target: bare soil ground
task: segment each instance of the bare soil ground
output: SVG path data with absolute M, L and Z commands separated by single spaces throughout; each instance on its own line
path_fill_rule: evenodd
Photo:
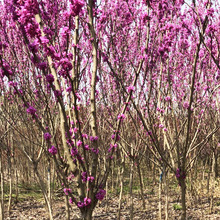
M 200 187 L 200 193 L 196 196 L 196 189 L 193 197 L 191 193 L 187 193 L 187 219 L 194 220 L 220 220 L 220 187 L 216 186 L 214 190 L 213 209 L 210 215 L 210 198 L 207 193 L 206 189 L 202 190 Z M 12 220 L 14 219 L 19 220 L 45 220 L 49 219 L 43 200 L 37 200 L 31 197 L 18 202 L 17 204 L 13 204 L 10 216 L 10 218 L 6 212 L 6 220 Z M 134 219 L 148 220 L 149 219 L 158 219 L 158 206 L 157 185 L 151 192 L 145 192 L 146 210 L 142 210 L 142 201 L 138 193 L 134 194 Z M 105 200 L 101 202 L 97 207 L 94 212 L 93 217 L 94 220 L 112 220 L 117 219 L 117 210 L 118 204 L 117 195 L 110 197 L 107 204 Z M 180 204 L 179 188 L 175 190 L 170 190 L 169 195 L 169 219 L 171 220 L 180 219 L 181 210 L 174 210 L 174 204 Z M 61 220 L 65 219 L 65 205 L 63 200 L 59 197 L 53 201 L 54 220 Z M 123 201 L 122 209 L 121 214 L 121 220 L 130 220 L 130 209 L 128 203 L 129 197 L 127 196 Z M 74 206 L 72 206 L 71 217 L 72 220 L 80 219 L 78 209 Z M 165 219 L 164 209 L 165 203 L 165 196 L 163 193 L 162 210 L 162 219 Z

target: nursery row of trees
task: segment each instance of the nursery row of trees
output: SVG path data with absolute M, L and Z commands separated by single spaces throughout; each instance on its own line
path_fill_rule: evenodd
M 1 101 L 0 113 L 1 121 L 1 159 L 7 155 L 12 160 L 22 153 L 32 163 L 48 208 L 50 219 L 53 218 L 50 198 L 38 167 L 45 157 L 55 165 L 56 176 L 63 188 L 66 198 L 70 205 L 76 205 L 79 209 L 83 219 L 90 219 L 98 201 L 103 200 L 106 194 L 105 188 L 116 160 L 123 164 L 125 155 L 133 161 L 140 163 L 143 159 L 151 161 L 164 171 L 168 170 L 175 175 L 181 189 L 182 219 L 186 219 L 186 177 L 194 167 L 201 152 L 213 150 L 217 162 L 219 137 L 219 98 L 220 94 L 219 37 L 219 6 L 217 1 L 190 1 L 176 0 L 118 1 L 46 0 L 4 0 L 0 5 L 0 73 Z

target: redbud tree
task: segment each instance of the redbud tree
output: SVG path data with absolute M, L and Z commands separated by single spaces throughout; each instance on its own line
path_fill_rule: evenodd
M 1 6 L 1 16 L 5 18 L 1 22 L 1 86 L 3 95 L 12 97 L 11 105 L 17 105 L 18 109 L 26 113 L 29 121 L 39 127 L 43 133 L 42 136 L 47 143 L 44 150 L 55 162 L 59 177 L 63 181 L 64 193 L 70 197 L 69 202 L 77 205 L 82 214 L 82 218 L 90 219 L 94 208 L 99 200 L 103 199 L 105 195 L 104 185 L 107 180 L 114 151 L 118 146 L 120 125 L 125 117 L 124 113 L 132 94 L 128 94 L 122 99 L 121 94 L 117 92 L 119 86 L 116 78 L 109 71 L 108 67 L 104 62 L 110 62 L 113 67 L 117 66 L 119 56 L 112 60 L 108 58 L 109 52 L 104 51 L 115 41 L 119 41 L 119 48 L 121 53 L 120 41 L 124 40 L 126 36 L 137 41 L 137 33 L 141 30 L 137 30 L 129 36 L 128 31 L 134 28 L 133 18 L 140 17 L 134 6 L 130 7 L 126 2 L 120 3 L 116 2 L 112 3 L 105 2 L 101 5 L 93 1 L 33 1 L 5 1 Z M 105 106 L 106 100 L 109 106 L 108 111 L 114 121 L 111 126 L 110 136 L 103 140 L 99 130 L 99 123 L 97 115 Z M 105 18 L 108 6 L 113 12 L 115 8 L 125 16 L 121 21 L 120 25 L 116 26 Z M 58 133 L 50 120 L 55 113 L 59 116 L 60 129 Z M 103 165 L 99 158 L 104 157 L 100 153 L 103 147 L 108 163 L 103 173 Z M 128 84 L 131 93 L 136 82 L 131 76 L 130 82 L 134 85 Z M 123 39 L 117 39 L 116 34 L 123 34 L 127 33 Z M 117 104 L 112 109 L 111 105 L 113 101 Z M 127 24 L 120 33 L 121 26 Z M 61 140 L 57 140 L 61 133 Z M 136 66 L 139 60 L 137 56 Z M 114 30 L 119 33 L 113 34 Z M 121 77 L 125 77 L 122 72 Z M 143 62 L 141 60 L 140 68 Z M 123 99 L 127 100 L 125 104 Z
M 215 126 L 202 133 L 203 121 L 210 107 L 213 111 L 219 111 L 217 104 L 219 97 L 219 53 L 218 6 L 210 1 L 185 2 L 181 0 L 173 1 L 162 0 L 158 1 L 150 0 L 109 1 L 81 0 L 6 0 L 1 4 L 0 39 L 0 81 L 3 95 L 12 97 L 11 105 L 17 105 L 20 110 L 27 114 L 29 121 L 39 128 L 46 143 L 44 149 L 48 156 L 55 161 L 58 176 L 62 183 L 64 192 L 69 198 L 69 202 L 79 207 L 83 219 L 91 219 L 93 211 L 98 201 L 105 197 L 105 185 L 108 178 L 114 154 L 120 144 L 122 132 L 120 130 L 124 123 L 132 121 L 138 129 L 135 138 L 141 138 L 162 165 L 168 167 L 176 176 L 182 190 L 182 202 L 183 210 L 182 219 L 186 219 L 185 193 L 186 187 L 185 178 L 198 153 L 218 129 L 218 119 L 215 117 Z M 59 130 L 55 129 L 51 115 L 57 115 L 59 123 Z M 13 96 L 19 101 L 13 102 Z M 132 138 L 124 136 L 124 140 Z

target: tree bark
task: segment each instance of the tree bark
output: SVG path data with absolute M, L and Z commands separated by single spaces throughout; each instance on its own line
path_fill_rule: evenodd
M 47 206 L 50 220 L 53 220 L 53 216 L 51 204 L 48 197 L 46 190 L 45 185 L 38 171 L 37 166 L 38 165 L 34 164 L 34 171 L 38 179 L 43 195 L 45 200 L 46 206 Z
M 167 174 L 168 176 L 168 171 L 164 173 L 165 183 L 165 191 L 166 195 L 165 210 L 165 220 L 168 220 L 169 218 L 169 212 L 168 214 L 169 208 L 169 188 L 168 179 Z
M 12 171 L 11 162 L 11 158 L 9 155 L 8 160 L 8 164 L 9 168 L 8 166 L 9 170 L 9 194 L 8 209 L 8 213 L 10 217 L 11 208 L 12 196 Z
M 132 191 L 133 185 L 133 177 L 134 161 L 132 157 L 131 161 L 130 170 L 130 175 L 129 186 L 130 190 L 129 188 L 130 197 L 129 201 L 130 211 L 130 220 L 133 220 L 133 189 Z M 131 155 L 133 158 L 133 147 L 131 150 Z
M 4 174 L 3 170 L 2 155 L 2 150 L 0 153 L 0 171 L 1 175 L 0 173 L 1 181 L 1 195 L 0 210 L 0 220 L 4 220 Z
M 219 175 L 218 170 L 218 153 L 215 153 L 214 156 L 215 163 L 214 164 L 214 171 L 215 177 L 216 179 Z
M 81 212 L 82 216 L 82 220 L 92 220 L 92 216 L 93 210 L 90 206 L 90 208 L 85 209 Z
M 139 160 L 137 163 L 138 176 L 139 176 L 140 187 L 142 202 L 143 210 L 147 209 L 146 208 L 145 197 L 144 199 L 143 185 L 142 177 L 140 167 Z
M 181 203 L 182 207 L 181 220 L 186 220 L 186 186 L 185 179 L 181 179 L 180 181 L 181 193 Z
M 162 201 L 161 195 L 162 191 L 162 180 L 159 180 L 158 196 L 159 201 L 158 206 L 159 211 L 158 212 L 158 219 L 161 220 L 162 220 L 162 203 L 161 205 Z
M 120 220 L 121 216 L 121 207 L 123 192 L 123 187 L 124 181 L 123 181 L 125 166 L 125 159 L 123 154 L 122 159 L 123 157 L 122 162 L 121 166 L 122 164 L 120 175 L 120 191 L 118 205 L 118 218 L 116 219 Z
M 66 215 L 66 220 L 70 220 L 70 207 L 68 199 L 68 197 L 69 196 L 65 195 L 65 201 Z

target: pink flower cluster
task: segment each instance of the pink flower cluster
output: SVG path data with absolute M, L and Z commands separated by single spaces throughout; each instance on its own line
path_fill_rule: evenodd
M 112 145 L 114 144 L 110 144 L 110 149 L 109 147 L 108 152 L 112 152 L 110 151 L 115 148 L 115 149 L 119 146 L 116 144 Z
M 54 76 L 52 74 L 48 74 L 47 76 L 46 74 L 46 79 L 48 83 L 53 83 L 54 81 Z
M 49 153 L 53 154 L 51 155 L 56 155 L 57 153 L 57 148 L 56 147 L 52 145 L 51 148 L 48 149 Z
M 77 205 L 79 208 L 83 208 L 89 206 L 91 203 L 91 199 L 87 197 L 85 197 L 83 202 L 81 201 L 78 202 Z
M 69 188 L 64 188 L 64 192 L 66 196 L 67 195 L 70 193 L 72 193 L 72 190 Z
M 82 172 L 81 177 L 83 182 L 89 181 L 87 182 L 93 182 L 94 181 L 94 177 L 90 175 L 91 176 L 87 176 L 87 172 Z
M 123 114 L 119 114 L 117 118 L 119 119 L 117 120 L 123 120 L 127 117 Z
M 84 5 L 84 3 L 82 1 L 78 0 L 72 0 L 71 3 L 70 7 L 70 11 L 72 16 L 76 16 L 79 15 L 79 14 L 81 10 Z
M 36 113 L 36 109 L 34 107 L 30 106 L 29 106 L 26 111 L 27 111 L 27 113 L 32 115 L 33 117 Z
M 74 146 L 71 150 L 71 154 L 74 158 L 78 153 L 78 151 Z
M 98 140 L 98 137 L 96 136 L 90 136 L 90 141 L 93 142 Z
M 50 140 L 52 136 L 51 135 L 51 134 L 47 132 L 45 133 L 44 134 L 44 139 L 48 141 Z
M 135 90 L 135 87 L 131 85 L 127 87 L 128 94 L 129 92 L 130 94 L 130 92 Z
M 103 200 L 106 194 L 106 191 L 102 189 L 99 189 L 98 193 L 96 194 L 96 198 L 101 201 L 102 200 Z

